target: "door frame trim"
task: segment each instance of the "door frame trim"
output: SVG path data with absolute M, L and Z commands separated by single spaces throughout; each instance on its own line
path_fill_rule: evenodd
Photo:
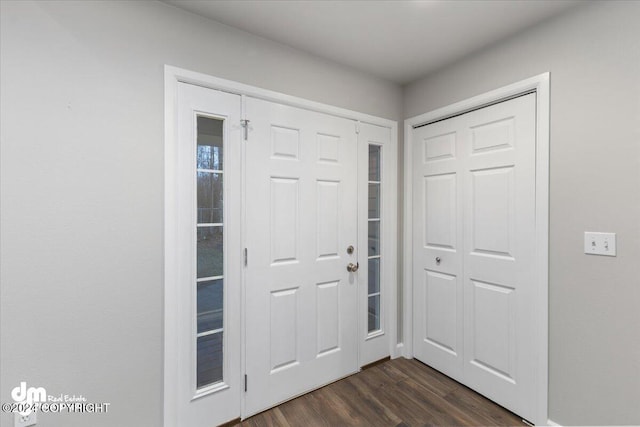
M 401 347 L 403 357 L 413 358 L 413 275 L 412 271 L 413 259 L 413 229 L 412 219 L 413 200 L 412 161 L 413 145 L 412 134 L 414 128 L 468 112 L 530 92 L 536 92 L 536 176 L 535 180 L 536 226 L 535 236 L 536 258 L 536 284 L 538 291 L 538 311 L 536 321 L 537 330 L 535 340 L 538 351 L 536 367 L 537 388 L 536 419 L 530 420 L 537 425 L 545 425 L 548 418 L 548 299 L 549 207 L 549 133 L 550 111 L 550 73 L 547 72 L 414 117 L 404 120 L 404 194 L 409 196 L 404 196 L 403 235 L 403 320 L 403 341 Z
M 178 109 L 177 99 L 178 83 L 185 83 L 239 95 L 242 97 L 241 119 L 246 119 L 245 114 L 244 101 L 247 96 L 332 115 L 360 122 L 389 128 L 391 132 L 391 147 L 398 147 L 398 122 L 273 91 L 184 69 L 166 64 L 164 70 L 164 236 L 163 241 L 164 281 L 163 364 L 163 426 L 168 427 L 177 427 L 179 424 L 177 403 L 179 398 L 176 388 L 178 373 L 175 356 L 178 350 L 178 335 L 176 325 L 179 316 L 176 307 L 168 302 L 175 301 L 178 288 L 175 278 L 179 267 L 176 260 L 175 247 L 177 236 L 174 226 L 177 220 L 177 190 L 175 186 L 176 181 L 178 136 L 175 120 Z M 397 344 L 397 282 L 393 281 L 389 286 L 389 293 L 387 303 L 389 307 L 389 343 L 391 357 L 398 357 Z M 241 314 L 241 377 L 245 372 L 245 319 Z M 397 230 L 396 205 L 386 207 L 391 228 Z M 245 247 L 245 225 L 244 178 L 243 174 L 242 229 L 242 247 Z M 389 257 L 391 277 L 396 277 L 397 268 L 395 257 Z M 245 313 L 246 309 L 244 303 L 245 293 L 244 268 L 242 274 L 242 300 L 241 313 Z M 245 413 L 244 394 L 241 398 L 241 414 Z M 395 243 L 388 252 L 395 252 Z M 358 352 L 362 348 L 359 341 Z M 243 143 L 243 160 L 245 147 Z M 360 365 L 360 353 L 358 359 Z

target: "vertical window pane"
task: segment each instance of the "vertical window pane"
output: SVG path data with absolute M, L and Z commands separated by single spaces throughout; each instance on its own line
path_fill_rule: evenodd
M 380 153 L 381 147 L 376 145 L 369 145 L 369 181 L 380 181 Z
M 206 117 L 197 117 L 197 169 L 222 170 L 223 154 L 223 120 Z
M 380 254 L 380 221 L 368 221 L 368 256 L 374 256 Z
M 219 224 L 223 222 L 223 120 L 206 117 L 197 117 L 197 152 L 195 161 L 197 170 L 197 208 L 196 225 L 197 235 L 196 252 L 197 278 L 221 277 L 223 273 L 223 234 L 224 230 L 222 226 L 197 226 L 197 224 Z M 223 380 L 223 337 L 224 279 L 196 281 L 197 293 L 197 332 L 200 336 L 196 338 L 196 374 L 197 389 Z
M 223 279 L 200 282 L 197 285 L 197 332 L 199 333 L 219 329 L 223 327 Z
M 371 294 L 380 292 L 380 258 L 373 258 L 368 260 L 368 294 Z
M 223 219 L 223 175 L 219 173 L 203 172 L 197 172 L 197 200 L 198 206 L 197 223 L 222 223 Z
M 369 145 L 368 196 L 368 242 L 368 256 L 373 258 L 368 258 L 368 292 L 367 303 L 368 333 L 380 330 L 380 300 L 381 296 L 380 258 L 381 190 L 381 147 L 377 145 Z
M 200 278 L 219 276 L 223 276 L 223 227 L 218 226 L 212 227 L 198 227 L 197 232 L 197 277 Z
M 370 183 L 368 189 L 368 216 L 371 220 L 371 218 L 380 218 L 380 184 L 374 183 Z
M 223 333 L 221 332 L 204 336 L 197 338 L 197 389 L 216 382 L 222 381 L 223 377 Z
M 368 297 L 368 332 L 375 331 L 380 329 L 380 296 L 378 295 Z

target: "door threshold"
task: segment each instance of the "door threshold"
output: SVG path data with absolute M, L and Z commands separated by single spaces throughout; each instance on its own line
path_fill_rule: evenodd
M 333 380 L 329 382 L 300 393 L 290 397 L 271 406 L 263 409 L 246 417 L 242 416 L 241 421 L 245 421 L 253 417 L 283 404 L 290 401 L 305 395 L 311 393 L 328 386 L 336 382 L 340 381 L 358 373 L 363 369 L 360 369 Z
M 391 357 L 389 356 L 386 357 L 365 365 L 361 367 L 362 372 L 363 371 L 370 368 L 374 367 L 378 365 L 386 362 L 391 360 Z

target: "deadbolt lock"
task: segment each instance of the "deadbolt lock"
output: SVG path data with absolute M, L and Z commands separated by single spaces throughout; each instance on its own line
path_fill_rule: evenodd
M 354 250 L 354 246 L 353 245 L 349 245 L 347 248 L 347 254 L 353 254 Z

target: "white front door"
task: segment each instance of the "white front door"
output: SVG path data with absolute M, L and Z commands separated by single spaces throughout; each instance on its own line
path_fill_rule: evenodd
M 537 294 L 535 286 L 535 212 L 536 94 L 529 94 L 426 126 L 414 129 L 413 224 L 414 235 L 413 260 L 414 294 L 414 356 L 527 419 L 535 419 L 537 351 L 534 343 Z
M 240 96 L 187 84 L 178 83 L 177 140 L 176 151 L 167 153 L 167 162 L 175 162 L 175 176 L 168 191 L 169 197 L 176 203 L 175 216 L 166 219 L 173 227 L 166 233 L 174 239 L 170 252 L 176 259 L 176 267 L 167 279 L 174 282 L 170 288 L 176 292 L 166 295 L 165 304 L 171 307 L 168 326 L 167 339 L 176 340 L 166 344 L 176 352 L 167 353 L 169 373 L 165 386 L 170 388 L 167 392 L 176 402 L 175 411 L 168 412 L 167 425 L 208 426 L 226 422 L 239 416 L 241 390 L 240 369 L 241 242 L 240 238 L 241 214 L 241 155 Z M 168 256 L 167 262 L 174 263 L 173 258 Z
M 347 265 L 358 263 L 357 232 L 357 137 L 355 121 L 247 97 L 246 116 L 250 120 L 246 153 L 246 245 L 248 252 L 246 275 L 246 358 L 247 389 L 243 416 L 249 416 L 293 397 L 357 371 L 358 272 L 347 272 Z M 346 251 L 350 245 L 354 246 L 353 254 Z

